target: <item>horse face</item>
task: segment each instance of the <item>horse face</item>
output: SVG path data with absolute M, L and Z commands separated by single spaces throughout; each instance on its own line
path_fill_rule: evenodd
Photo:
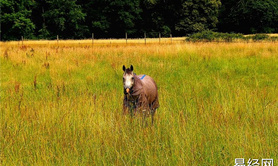
M 126 69 L 124 65 L 123 68 L 123 72 L 124 70 L 123 78 L 123 82 L 124 88 L 126 93 L 129 93 L 130 89 L 133 87 L 135 82 L 134 79 L 133 67 L 131 64 L 131 67 Z

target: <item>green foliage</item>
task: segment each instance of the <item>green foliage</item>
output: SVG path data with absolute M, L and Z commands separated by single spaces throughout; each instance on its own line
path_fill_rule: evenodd
M 141 18 L 140 23 L 138 27 L 141 33 L 146 32 L 148 37 L 158 37 L 158 33 L 159 33 L 163 36 L 169 37 L 170 34 L 178 35 L 176 30 L 175 29 L 175 24 L 179 21 L 179 17 L 181 10 L 181 2 L 178 0 L 164 1 L 166 0 L 156 0 L 154 1 L 142 0 L 140 6 L 142 9 Z
M 15 0 L 2 0 L 0 1 L 1 13 L 1 17 L 0 21 L 1 27 L 2 40 L 16 40 L 21 39 L 21 35 L 27 38 L 33 38 L 33 37 L 35 26 L 31 19 L 31 11 L 34 4 L 34 2 L 29 0 L 24 0 L 19 2 Z
M 104 35 L 99 37 L 107 37 L 111 36 L 116 37 L 123 37 L 126 32 L 129 34 L 134 34 L 136 31 L 136 24 L 140 18 L 140 14 L 141 10 L 139 6 L 139 0 L 123 0 L 119 1 L 109 0 L 107 1 L 101 2 L 95 1 L 97 2 L 91 2 L 88 4 L 92 7 L 90 9 L 90 7 L 86 10 L 92 10 L 88 12 L 94 12 L 92 13 L 96 14 L 91 16 L 89 22 L 93 23 L 92 24 L 92 31 L 97 33 L 98 35 L 100 34 Z M 95 8 L 93 7 L 97 5 L 102 5 Z
M 228 32 L 230 31 L 244 33 L 271 33 L 278 32 L 278 0 L 265 0 L 261 1 L 243 0 L 237 1 L 239 0 L 230 0 L 228 1 L 222 1 L 222 7 L 220 13 L 219 21 L 220 19 L 219 30 Z
M 82 10 L 81 6 L 76 4 L 76 0 L 46 0 L 46 4 L 48 7 L 42 15 L 45 19 L 46 20 L 46 24 L 45 24 L 47 28 L 51 34 L 51 36 L 55 36 L 58 35 L 62 38 L 77 38 L 84 37 L 82 31 L 86 31 L 86 28 L 81 24 L 85 19 L 86 14 L 82 12 Z M 42 31 L 43 35 L 47 35 L 47 30 L 46 32 L 45 27 L 43 27 Z
M 42 28 L 38 31 L 39 35 L 38 38 L 42 39 L 46 39 L 51 38 L 51 37 L 50 33 L 45 24 L 44 24 Z
M 197 42 L 198 41 L 220 41 L 231 42 L 235 39 L 244 39 L 244 36 L 242 34 L 228 33 L 222 33 L 210 31 L 204 31 L 196 33 L 195 33 L 189 36 L 186 40 L 189 41 Z
M 203 31 L 201 32 L 195 33 L 186 38 L 186 41 L 199 42 L 209 42 L 213 41 L 220 42 L 231 42 L 236 40 L 251 41 L 249 40 L 256 41 L 270 41 L 274 42 L 278 40 L 278 37 L 274 36 L 270 36 L 266 34 L 259 34 L 243 36 L 245 35 L 238 33 L 225 33 L 209 31 Z
M 266 40 L 270 38 L 269 35 L 265 34 L 254 34 L 256 35 L 252 36 L 252 38 L 255 42 L 256 41 Z
M 218 17 L 218 10 L 221 4 L 220 0 L 185 0 L 182 4 L 182 9 L 180 21 L 177 24 L 176 28 L 178 31 L 182 31 L 184 33 L 191 33 L 198 32 L 211 29 L 215 29 L 218 22 L 217 15 Z
M 248 33 L 278 33 L 278 0 L 253 1 L 249 0 L 231 0 L 227 1 L 215 0 L 42 0 L 38 1 L 30 0 L 1 0 L 1 40 L 18 40 L 23 36 L 27 39 L 55 39 L 57 34 L 61 39 L 76 39 L 91 38 L 91 33 L 95 33 L 95 38 L 123 38 L 127 32 L 129 38 L 142 38 L 144 33 L 147 33 L 147 37 L 157 37 L 159 33 L 164 37 L 175 36 L 185 36 L 193 33 L 211 30 L 223 32 Z M 230 40 L 228 36 L 225 40 Z
M 270 39 L 270 41 L 274 42 L 278 41 L 278 37 L 276 36 L 271 36 Z
M 276 36 L 270 36 L 266 34 L 257 34 L 253 35 L 249 36 L 251 37 L 248 37 L 254 41 L 270 41 L 274 42 L 278 41 L 278 37 Z

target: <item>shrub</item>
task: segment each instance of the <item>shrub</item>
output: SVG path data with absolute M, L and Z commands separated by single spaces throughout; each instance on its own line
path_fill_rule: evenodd
M 201 32 L 200 32 L 193 34 L 186 39 L 187 41 L 191 41 L 195 42 L 200 41 L 208 42 L 213 41 L 220 41 L 231 42 L 235 39 L 242 39 L 245 37 L 241 34 L 229 33 L 224 33 L 209 31 L 203 31 Z
M 270 39 L 273 43 L 274 42 L 278 41 L 278 37 L 277 36 L 274 36 L 270 37 Z
M 259 41 L 266 40 L 270 38 L 269 35 L 265 34 L 254 34 L 256 35 L 252 36 L 253 41 Z

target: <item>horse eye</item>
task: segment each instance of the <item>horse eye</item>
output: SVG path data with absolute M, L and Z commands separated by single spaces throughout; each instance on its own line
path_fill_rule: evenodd
M 125 81 L 125 78 L 123 78 L 123 81 Z
M 132 77 L 132 80 L 134 80 L 134 77 Z

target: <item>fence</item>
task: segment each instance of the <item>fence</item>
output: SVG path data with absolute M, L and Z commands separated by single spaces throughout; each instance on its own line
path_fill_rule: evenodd
M 168 37 L 162 37 L 161 33 L 158 33 L 158 34 L 157 38 L 148 38 L 146 33 L 144 33 L 144 37 L 142 38 L 128 38 L 128 33 L 125 33 L 125 34 L 124 38 L 117 38 L 95 39 L 95 35 L 93 32 L 92 35 L 90 39 L 80 39 L 76 40 L 70 39 L 60 39 L 58 34 L 55 40 L 46 40 L 42 39 L 38 40 L 29 40 L 24 38 L 24 36 L 21 36 L 21 40 L 17 42 L 19 43 L 18 44 L 24 45 L 25 44 L 29 44 L 36 41 L 40 41 L 40 42 L 36 44 L 62 44 L 68 42 L 66 43 L 72 42 L 70 43 L 85 44 L 100 45 L 107 44 L 146 44 L 144 45 L 151 44 L 167 44 L 180 43 L 185 42 L 185 37 L 173 37 L 171 33 Z
M 278 36 L 267 36 L 267 38 L 260 39 L 256 39 L 259 37 L 263 35 L 258 34 L 251 36 L 243 36 L 242 34 L 242 38 L 235 39 L 229 38 L 229 40 L 216 36 L 216 38 L 212 40 L 208 40 L 208 39 L 201 36 L 201 37 L 194 38 L 192 34 L 192 36 L 187 38 L 185 37 L 173 37 L 171 34 L 167 37 L 162 37 L 160 32 L 157 37 L 158 38 L 147 38 L 146 32 L 145 34 L 144 32 L 143 38 L 128 38 L 128 34 L 126 32 L 124 38 L 116 39 L 118 38 L 99 39 L 95 39 L 95 35 L 93 32 L 92 35 L 90 39 L 72 40 L 68 39 L 64 40 L 60 40 L 58 34 L 56 40 L 41 40 L 35 44 L 61 44 L 65 43 L 69 44 L 69 42 L 73 43 L 74 44 L 84 44 L 88 45 L 89 44 L 93 45 L 122 44 L 165 44 L 182 43 L 186 41 L 189 42 L 230 42 L 228 43 L 235 42 L 277 42 L 278 40 Z M 18 45 L 19 45 L 21 41 L 21 45 L 26 44 L 33 42 L 35 41 L 33 40 L 26 40 L 22 35 L 20 41 L 18 41 Z

